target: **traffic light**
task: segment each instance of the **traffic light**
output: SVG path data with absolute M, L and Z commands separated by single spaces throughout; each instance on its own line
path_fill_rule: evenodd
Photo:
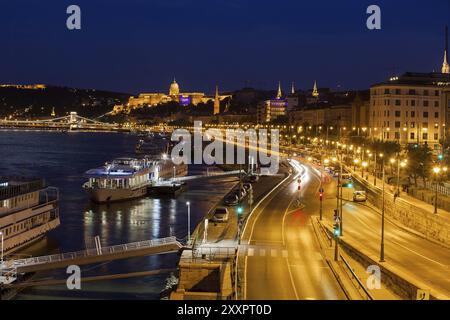
M 353 186 L 354 185 L 350 182 L 346 183 L 343 183 L 342 186 L 344 188 L 352 188 Z
M 340 234 L 340 225 L 337 221 L 335 224 L 334 222 L 333 229 L 333 233 L 335 237 L 338 237 Z
M 237 207 L 237 212 L 239 217 L 243 212 L 243 208 L 244 207 L 241 206 Z
M 337 209 L 334 209 L 334 216 L 333 233 L 335 237 L 338 237 L 340 234 L 340 221 L 339 214 Z
M 438 160 L 443 160 L 444 156 L 443 158 L 443 154 L 439 154 L 438 156 Z

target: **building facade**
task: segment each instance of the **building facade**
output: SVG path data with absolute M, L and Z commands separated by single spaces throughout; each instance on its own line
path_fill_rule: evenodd
M 282 96 L 281 83 L 279 83 L 276 97 L 274 99 L 266 100 L 261 103 L 257 106 L 257 123 L 263 123 L 272 121 L 282 116 L 286 116 L 286 112 L 288 104 L 286 99 Z
M 213 101 L 217 96 L 220 101 L 226 98 L 231 97 L 231 95 L 218 95 L 218 91 L 216 96 L 207 96 L 202 92 L 181 92 L 178 84 L 175 79 L 174 79 L 170 86 L 168 94 L 162 93 L 142 93 L 135 97 L 130 97 L 127 106 L 128 110 L 139 108 L 145 106 L 155 106 L 163 103 L 172 102 L 177 102 L 185 106 L 191 105 L 196 105 L 200 103 L 206 103 L 209 101 Z
M 323 107 L 323 106 L 304 108 L 301 110 L 294 111 L 289 113 L 289 123 L 296 126 L 304 125 L 317 127 L 322 126 L 333 126 L 337 128 L 350 128 L 353 122 L 352 115 L 352 105 L 337 105 L 335 106 L 329 106 Z
M 392 77 L 388 81 L 371 86 L 370 93 L 369 125 L 372 130 L 371 136 L 381 140 L 396 141 L 401 144 L 418 143 L 426 143 L 432 148 L 438 149 L 440 140 L 444 138 L 449 117 L 450 103 L 449 97 L 450 83 L 450 75 L 443 73 L 412 73 L 408 72 L 399 77 Z

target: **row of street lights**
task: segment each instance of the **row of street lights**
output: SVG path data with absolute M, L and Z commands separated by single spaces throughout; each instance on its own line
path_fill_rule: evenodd
M 380 262 L 385 262 L 385 194 L 385 161 L 383 152 L 378 154 L 378 159 L 381 159 L 382 175 L 382 192 L 381 221 L 381 230 L 380 253 Z M 337 197 L 337 204 L 336 213 L 338 214 L 340 227 L 339 228 L 339 235 L 342 236 L 343 235 L 342 220 L 343 213 L 342 204 L 342 190 L 343 186 L 341 185 L 342 165 L 342 156 L 340 162 L 341 172 L 338 180 Z M 407 159 L 401 160 L 399 156 L 398 158 L 391 158 L 390 161 L 391 164 L 397 162 L 397 190 L 399 187 L 399 178 L 400 168 L 404 168 L 407 164 Z M 363 171 L 369 164 L 365 161 L 361 161 L 362 173 L 364 179 Z M 377 157 L 375 154 L 374 167 L 374 178 L 376 181 L 376 173 Z M 435 168 L 434 172 L 437 174 L 441 171 L 445 171 L 448 169 L 445 167 L 443 168 Z M 356 158 L 353 162 L 355 167 L 353 171 L 356 171 L 356 165 L 360 164 L 360 159 Z M 325 158 L 324 163 L 328 165 L 329 160 Z M 339 160 L 335 157 L 332 158 L 333 162 Z M 369 159 L 372 155 L 368 149 Z M 339 191 L 339 187 L 341 188 Z

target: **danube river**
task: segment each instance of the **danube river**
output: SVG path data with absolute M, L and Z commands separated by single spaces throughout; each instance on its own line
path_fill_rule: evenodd
M 94 236 L 100 236 L 103 246 L 172 236 L 183 239 L 187 233 L 187 214 L 186 201 L 191 201 L 191 224 L 193 229 L 211 206 L 219 200 L 235 182 L 233 178 L 207 182 L 190 182 L 187 191 L 176 198 L 147 198 L 108 205 L 96 205 L 91 203 L 81 187 L 84 181 L 83 174 L 86 170 L 96 167 L 116 157 L 134 155 L 134 148 L 137 137 L 129 134 L 115 133 L 69 133 L 26 131 L 0 131 L 0 176 L 28 176 L 45 178 L 48 184 L 60 188 L 60 208 L 61 226 L 48 234 L 46 238 L 26 249 L 23 253 L 37 255 L 81 250 L 95 247 Z M 64 286 L 33 287 L 22 291 L 16 299 L 159 299 L 159 293 L 164 287 L 168 274 L 149 277 L 125 279 L 88 283 L 82 283 L 82 290 L 69 290 Z M 177 254 L 168 254 L 103 263 L 82 267 L 82 276 L 90 276 L 133 272 L 175 267 L 178 260 Z M 66 277 L 65 270 L 39 273 L 34 279 L 62 279 Z M 191 172 L 203 169 L 190 167 Z

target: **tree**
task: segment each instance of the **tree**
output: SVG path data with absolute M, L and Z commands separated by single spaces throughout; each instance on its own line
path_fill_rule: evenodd
M 425 185 L 427 177 L 431 174 L 430 173 L 432 165 L 432 154 L 430 149 L 427 144 L 422 145 L 412 145 L 408 146 L 407 152 L 408 158 L 408 163 L 406 168 L 408 175 L 414 180 L 414 184 L 417 188 L 417 179 L 422 178 Z
M 378 155 L 379 153 L 383 153 L 384 159 L 388 159 L 393 156 L 397 153 L 400 152 L 400 146 L 398 142 L 390 141 L 374 140 L 369 144 L 369 148 L 375 153 Z

